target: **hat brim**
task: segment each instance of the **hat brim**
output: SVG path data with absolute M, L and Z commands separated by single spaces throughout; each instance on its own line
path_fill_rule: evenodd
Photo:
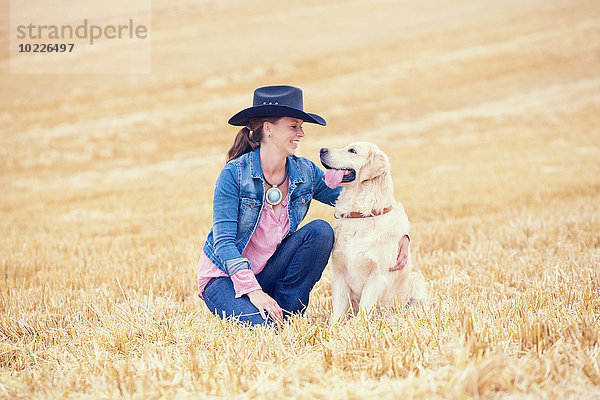
M 325 119 L 318 115 L 304 112 L 295 108 L 282 105 L 267 105 L 254 106 L 240 111 L 229 119 L 228 123 L 235 126 L 246 126 L 251 118 L 274 117 L 282 117 L 299 118 L 305 122 L 318 124 L 323 126 L 327 126 Z

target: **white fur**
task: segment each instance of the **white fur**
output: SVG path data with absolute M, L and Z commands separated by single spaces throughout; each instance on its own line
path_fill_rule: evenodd
M 393 206 L 393 210 L 388 213 L 367 218 L 339 218 L 334 221 L 335 241 L 332 253 L 333 276 L 332 281 L 333 314 L 331 323 L 336 323 L 342 320 L 351 308 L 354 314 L 360 310 L 369 317 L 376 306 L 382 306 L 398 304 L 411 304 L 422 301 L 426 298 L 425 282 L 421 272 L 413 268 L 409 252 L 407 265 L 403 269 L 391 272 L 388 270 L 396 264 L 400 238 L 409 232 L 410 224 L 402 204 L 394 199 L 390 166 L 387 156 L 374 144 L 362 142 L 352 144 L 343 149 L 329 149 L 321 158 L 330 167 L 338 169 L 355 169 L 357 178 L 352 182 L 346 183 L 334 208 L 337 215 L 359 212 L 369 216 L 371 211 L 380 212 L 387 207 Z M 352 148 L 356 153 L 348 152 Z

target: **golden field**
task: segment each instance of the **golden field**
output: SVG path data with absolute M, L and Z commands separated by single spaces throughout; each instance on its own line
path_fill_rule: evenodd
M 0 59 L 0 236 L 0 398 L 441 398 L 600 398 L 600 8 L 597 1 L 383 1 L 273 2 L 152 1 L 152 73 L 147 75 L 10 75 L 7 53 Z M 397 199 L 402 201 L 412 222 L 412 258 L 428 280 L 430 299 L 423 307 L 387 310 L 368 321 L 357 318 L 342 326 L 329 327 L 331 304 L 329 267 L 313 292 L 307 314 L 288 323 L 279 333 L 224 323 L 210 314 L 196 294 L 195 266 L 211 223 L 212 189 L 236 130 L 225 123 L 232 114 L 250 105 L 253 89 L 261 85 L 291 83 L 304 89 L 306 110 L 325 116 L 328 127 L 309 126 L 298 153 L 317 162 L 320 146 L 339 147 L 356 140 L 374 141 L 390 155 Z M 331 208 L 314 203 L 308 217 L 334 221 Z M 1 3 L 2 26 L 8 25 L 8 1 Z M 0 40 L 7 49 L 10 41 L 4 28 Z

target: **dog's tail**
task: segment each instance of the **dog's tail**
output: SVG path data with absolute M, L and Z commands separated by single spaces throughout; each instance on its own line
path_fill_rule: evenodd
M 412 292 L 411 297 L 408 303 L 408 307 L 409 306 L 417 305 L 425 302 L 427 298 L 427 290 L 425 280 L 420 270 L 415 267 L 411 272 L 409 277 L 410 285 L 412 288 Z

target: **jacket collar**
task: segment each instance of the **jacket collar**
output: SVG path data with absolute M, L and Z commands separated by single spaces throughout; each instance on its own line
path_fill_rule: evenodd
M 252 151 L 250 155 L 251 161 L 251 174 L 253 178 L 265 179 L 263 177 L 263 176 L 260 159 L 260 145 L 259 147 Z
M 288 171 L 290 180 L 290 183 L 294 183 L 294 186 L 299 183 L 305 182 L 304 177 L 299 167 L 295 156 L 287 156 Z M 260 146 L 251 152 L 251 174 L 253 178 L 264 180 L 264 176 L 262 170 L 260 159 Z

